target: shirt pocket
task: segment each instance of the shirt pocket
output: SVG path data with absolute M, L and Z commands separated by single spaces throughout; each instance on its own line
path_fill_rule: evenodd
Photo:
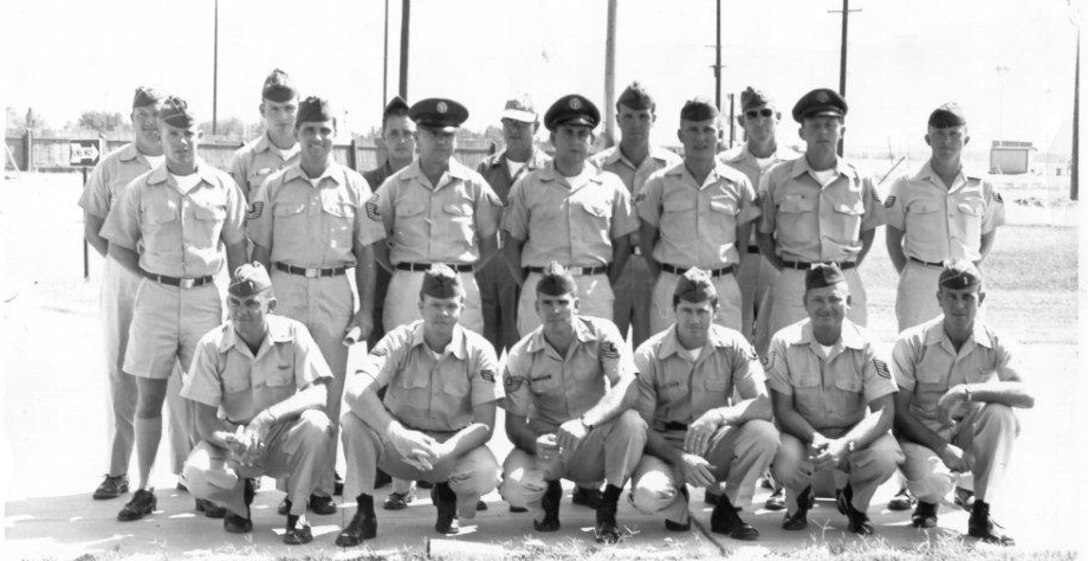
M 193 243 L 202 249 L 216 248 L 218 243 L 226 217 L 226 207 L 214 204 L 206 205 L 194 203 L 193 214 L 195 221 L 196 230 Z
M 397 242 L 406 246 L 415 247 L 426 244 L 430 234 L 430 229 L 428 223 L 428 217 L 426 213 L 427 205 L 423 202 L 398 201 L 395 207 L 394 237 Z
M 326 222 L 326 238 L 333 249 L 345 249 L 349 250 L 352 246 L 352 233 L 354 229 L 356 210 L 355 206 L 349 201 L 342 200 L 338 198 L 330 198 L 322 202 L 322 209 Z
M 793 387 L 795 407 L 800 414 L 811 422 L 823 419 L 823 401 L 820 370 L 816 368 L 791 369 L 790 382 Z
M 466 199 L 459 201 L 449 202 L 443 205 L 442 209 L 446 224 L 446 230 L 449 242 L 458 242 L 471 245 L 475 237 L 474 208 L 471 200 Z
M 611 213 L 611 208 L 605 201 L 597 200 L 583 200 L 573 204 L 576 210 L 576 216 L 572 217 L 572 221 L 577 227 L 578 237 L 584 240 L 595 242 L 594 244 L 609 244 L 611 233 L 610 223 Z
M 251 383 L 248 370 L 237 368 L 226 368 L 222 375 L 222 385 L 225 394 L 236 394 L 250 389 Z
M 736 199 L 726 196 L 713 197 L 709 202 L 709 213 L 711 232 L 714 240 L 723 245 L 727 242 L 735 242 L 737 220 L 736 216 L 740 213 Z
M 856 244 L 860 236 L 860 227 L 865 211 L 864 203 L 860 199 L 842 202 L 838 201 L 831 202 L 832 214 L 831 213 L 832 223 L 827 225 L 827 235 L 836 242 L 846 245 Z
M 957 202 L 955 206 L 956 211 L 955 214 L 962 229 L 962 242 L 966 244 L 972 243 L 977 244 L 981 236 L 981 230 L 985 207 L 984 201 L 980 198 L 971 197 Z
M 662 209 L 660 235 L 664 238 L 678 242 L 691 241 L 697 237 L 697 228 L 696 213 L 698 201 L 696 197 L 680 192 L 675 192 L 667 195 L 662 202 Z
M 178 251 L 178 242 L 175 237 L 179 227 L 177 206 L 173 201 L 167 201 L 145 208 L 143 212 L 144 230 L 142 240 L 149 252 L 156 254 L 173 253 Z
M 934 368 L 927 368 L 924 360 L 915 371 L 916 377 L 914 391 L 915 400 L 919 408 L 924 412 L 926 417 L 936 418 L 936 410 L 938 401 L 947 391 L 949 387 L 949 381 L 945 372 Z

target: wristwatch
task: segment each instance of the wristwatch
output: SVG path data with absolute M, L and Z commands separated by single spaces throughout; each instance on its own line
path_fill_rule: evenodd
M 591 431 L 595 428 L 594 425 L 593 425 L 586 423 L 584 419 L 584 414 L 583 416 L 579 418 L 579 420 L 582 425 L 587 431 Z
M 971 402 L 972 400 L 972 394 L 970 389 L 968 385 L 964 383 L 964 398 L 966 402 Z

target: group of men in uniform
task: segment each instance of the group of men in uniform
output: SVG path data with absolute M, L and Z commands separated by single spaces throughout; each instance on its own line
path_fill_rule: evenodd
M 141 87 L 132 104 L 136 140 L 102 160 L 81 197 L 88 241 L 107 257 L 102 301 L 115 429 L 109 472 L 93 496 L 103 500 L 127 493 L 129 453 L 135 446 L 139 471 L 134 493 L 117 518 L 137 520 L 157 508 L 148 478 L 163 429 L 162 405 L 169 403 L 176 472 L 208 517 L 222 517 L 227 532 L 249 533 L 257 477 L 272 475 L 285 492 L 286 544 L 313 540 L 306 513 L 331 514 L 341 486 L 358 506 L 335 543 L 348 547 L 377 536 L 374 490 L 394 478 L 386 508 L 407 508 L 415 481 L 430 487 L 440 533 L 454 533 L 484 505 L 479 498 L 497 487 L 513 512 L 531 511 L 536 532 L 559 530 L 563 478 L 577 483 L 573 501 L 596 509 L 596 539 L 610 544 L 622 538 L 615 514 L 625 486 L 636 510 L 663 516 L 670 532 L 690 529 L 688 485 L 706 487 L 712 530 L 744 541 L 759 533 L 741 518 L 761 475 L 778 484 L 785 530 L 806 528 L 815 472 L 833 470 L 837 505 L 855 534 L 875 531 L 866 513 L 875 489 L 901 469 L 914 526 L 934 527 L 940 502 L 952 491 L 970 512 L 969 533 L 986 541 L 1011 544 L 991 523 L 990 500 L 1003 478 L 1018 428 L 1012 409 L 1034 405 L 1008 348 L 976 318 L 985 295 L 979 267 L 1004 219 L 1001 195 L 961 164 L 967 118 L 954 103 L 933 110 L 926 137 L 933 155 L 917 174 L 898 180 L 883 203 L 872 180 L 836 153 L 848 107 L 836 91 L 813 89 L 792 108 L 806 152 L 791 155 L 775 139 L 780 109 L 766 93 L 749 87 L 741 96 L 746 144 L 719 155 L 721 115 L 705 98 L 690 99 L 680 110 L 681 157 L 649 143 L 657 105 L 641 83 L 632 83 L 617 100 L 620 144 L 591 156 L 600 110 L 576 93 L 558 98 L 542 116 L 555 156 L 547 157 L 533 142 L 540 120 L 526 95 L 508 101 L 501 116 L 506 147 L 472 170 L 455 159 L 457 133 L 469 111 L 454 99 L 392 100 L 382 117 L 386 162 L 364 176 L 336 162 L 331 155 L 338 122 L 327 99 L 300 96 L 287 73 L 276 69 L 266 79 L 259 108 L 267 130 L 236 153 L 229 176 L 197 157 L 200 132 L 185 101 Z M 883 224 L 890 256 L 901 274 L 896 308 L 901 332 L 889 362 L 883 359 L 866 324 L 865 293 L 858 270 Z M 488 448 L 498 407 L 505 409 L 506 436 L 515 447 L 501 465 Z M 370 347 L 360 370 L 347 375 L 348 348 L 365 340 Z M 348 465 L 344 482 L 334 471 L 339 431 Z

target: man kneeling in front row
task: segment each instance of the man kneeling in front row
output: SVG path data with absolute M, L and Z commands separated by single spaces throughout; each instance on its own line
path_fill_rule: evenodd
M 342 437 L 347 463 L 345 496 L 356 496 L 358 509 L 350 523 L 335 540 L 338 546 L 352 546 L 376 536 L 377 523 L 373 505 L 374 478 L 378 467 L 395 478 L 433 482 L 431 497 L 437 511 L 436 532 L 455 535 L 459 530 L 458 517 L 474 518 L 479 497 L 495 489 L 499 464 L 485 443 L 492 437 L 497 401 L 502 398 L 502 387 L 496 383 L 497 362 L 492 345 L 480 335 L 458 324 L 466 294 L 460 275 L 447 265 L 436 264 L 424 273 L 418 306 L 423 319 L 390 330 L 366 358 L 362 367 L 347 381 L 346 402 L 350 410 L 341 417 Z M 386 388 L 384 398 L 377 397 L 381 388 Z
M 193 496 L 220 504 L 230 510 L 224 519 L 224 528 L 233 534 L 252 531 L 250 507 L 256 490 L 255 477 L 288 477 L 288 497 L 292 503 L 283 540 L 288 544 L 303 544 L 312 541 L 312 532 L 305 516 L 306 503 L 318 474 L 328 469 L 325 451 L 332 437 L 332 426 L 322 409 L 326 399 L 326 385 L 333 376 L 307 329 L 299 322 L 282 316 L 270 315 L 276 304 L 268 274 L 260 263 L 238 267 L 227 293 L 229 321 L 206 334 L 197 345 L 194 359 L 180 394 L 195 404 L 197 428 L 201 440 L 186 460 L 181 475 Z
M 674 324 L 643 343 L 634 354 L 640 392 L 638 411 L 650 426 L 645 453 L 632 478 L 632 502 L 638 510 L 647 514 L 664 513 L 668 531 L 690 530 L 687 484 L 706 488 L 724 480 L 727 487 L 710 515 L 711 530 L 741 540 L 755 540 L 759 532 L 739 517 L 739 508 L 750 504 L 757 477 L 767 469 L 778 450 L 779 434 L 771 422 L 771 406 L 759 357 L 740 332 L 713 323 L 718 311 L 718 292 L 709 273 L 692 267 L 680 276 L 673 293 Z M 727 403 L 736 388 L 740 398 L 732 407 Z

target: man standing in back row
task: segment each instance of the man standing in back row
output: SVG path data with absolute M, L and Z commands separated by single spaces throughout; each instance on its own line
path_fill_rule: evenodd
M 262 117 L 265 131 L 260 137 L 246 144 L 234 154 L 231 166 L 231 175 L 245 196 L 247 201 L 251 200 L 257 189 L 266 178 L 276 171 L 292 164 L 298 160 L 299 148 L 294 131 L 298 100 L 298 94 L 286 73 L 275 68 L 265 80 L 262 90 L 262 100 L 259 106 L 259 111 Z

